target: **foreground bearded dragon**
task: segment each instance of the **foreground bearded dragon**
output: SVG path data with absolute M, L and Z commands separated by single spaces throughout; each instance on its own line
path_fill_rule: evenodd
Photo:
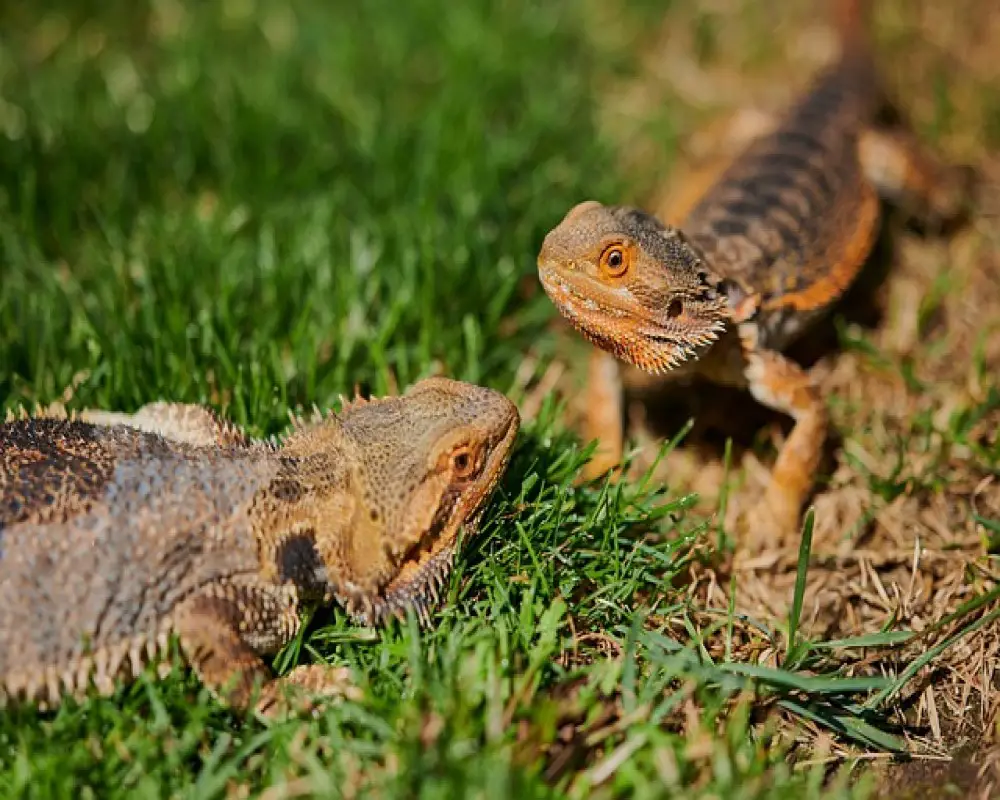
M 667 218 L 680 222 L 675 228 L 638 209 L 586 201 L 574 206 L 544 240 L 537 259 L 540 281 L 559 311 L 596 347 L 590 370 L 588 429 L 603 445 L 589 472 L 593 477 L 618 464 L 622 455 L 622 390 L 617 358 L 647 373 L 706 377 L 711 381 L 747 389 L 758 402 L 794 418 L 794 427 L 780 450 L 763 497 L 742 520 L 753 546 L 795 533 L 802 507 L 814 482 L 828 423 L 825 403 L 805 371 L 781 352 L 850 286 L 873 246 L 880 218 L 880 196 L 902 203 L 927 220 L 943 221 L 959 215 L 970 174 L 964 169 L 943 167 L 916 145 L 907 129 L 876 125 L 877 115 L 888 104 L 879 90 L 867 39 L 867 2 L 843 0 L 834 6 L 841 39 L 841 55 L 780 118 L 760 121 L 739 152 L 689 195 L 687 209 Z
M 370 625 L 412 608 L 423 618 L 450 569 L 460 526 L 472 529 L 507 464 L 520 421 L 516 407 L 499 392 L 460 382 L 434 377 L 416 384 L 403 396 L 350 402 L 340 414 L 299 423 L 280 445 L 253 440 L 200 406 L 157 403 L 131 415 L 89 410 L 72 419 L 58 416 L 11 419 L 0 428 L 0 702 L 21 701 L 51 708 L 65 695 L 83 696 L 92 682 L 102 694 L 113 691 L 116 678 L 131 678 L 165 654 L 172 633 L 203 683 L 235 708 L 247 708 L 256 696 L 255 711 L 272 716 L 309 703 L 309 695 L 337 695 L 350 688 L 346 670 L 305 664 L 276 680 L 262 659 L 296 636 L 299 603 L 339 601 L 355 619 Z

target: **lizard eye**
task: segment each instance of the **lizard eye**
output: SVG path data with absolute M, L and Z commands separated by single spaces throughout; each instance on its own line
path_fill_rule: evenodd
M 476 468 L 476 460 L 471 449 L 467 447 L 463 447 L 454 452 L 451 457 L 452 465 L 455 477 L 459 479 L 467 479 L 472 475 Z
M 607 247 L 601 254 L 600 263 L 601 268 L 607 276 L 615 278 L 620 278 L 626 273 L 630 265 L 630 261 L 628 252 L 621 244 L 614 244 Z
M 670 303 L 667 309 L 667 316 L 672 319 L 680 316 L 683 312 L 683 302 L 679 299 L 675 298 Z

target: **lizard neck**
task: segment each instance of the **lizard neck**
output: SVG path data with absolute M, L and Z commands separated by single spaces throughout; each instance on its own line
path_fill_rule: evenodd
M 330 597 L 340 579 L 336 555 L 339 545 L 347 539 L 352 517 L 356 516 L 356 501 L 352 494 L 349 470 L 343 459 L 329 453 L 318 453 L 302 456 L 277 453 L 274 473 L 269 483 L 258 492 L 251 509 L 252 525 L 257 541 L 262 576 L 276 584 L 293 584 L 302 600 L 317 600 Z

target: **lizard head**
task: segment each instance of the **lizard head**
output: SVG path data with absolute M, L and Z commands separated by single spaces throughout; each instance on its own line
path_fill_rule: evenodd
M 350 480 L 354 514 L 330 543 L 318 542 L 329 575 L 339 576 L 332 590 L 353 617 L 370 625 L 413 608 L 422 619 L 451 568 L 459 529 L 475 530 L 486 501 L 505 470 L 520 423 L 517 407 L 502 394 L 487 388 L 443 378 L 429 378 L 414 385 L 402 396 L 354 401 L 338 417 L 338 434 L 353 454 Z
M 595 201 L 586 201 L 575 206 L 545 238 L 538 257 L 538 271 L 544 289 L 559 310 L 590 342 L 647 372 L 660 373 L 680 364 L 720 337 L 729 318 L 729 305 L 723 282 L 711 273 L 697 249 L 679 230 L 665 225 L 651 215 L 635 208 L 605 206 Z

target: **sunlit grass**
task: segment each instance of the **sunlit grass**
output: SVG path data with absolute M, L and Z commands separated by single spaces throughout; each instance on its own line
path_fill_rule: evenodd
M 90 9 L 7 10 L 0 53 L 0 403 L 7 407 L 53 401 L 73 385 L 73 405 L 127 410 L 154 399 L 209 403 L 259 436 L 283 429 L 293 408 L 330 405 L 357 385 L 379 394 L 436 370 L 512 392 L 525 352 L 548 355 L 551 306 L 532 285 L 538 241 L 574 201 L 625 192 L 614 155 L 594 125 L 594 77 L 632 62 L 627 40 L 597 48 L 576 4 L 527 0 L 332 4 L 268 2 L 184 3 L 162 1 L 150 4 L 104 3 Z M 867 700 L 896 686 L 892 679 L 851 673 L 836 653 L 854 647 L 891 646 L 898 631 L 876 641 L 812 642 L 799 632 L 803 586 L 784 631 L 741 619 L 782 655 L 775 667 L 740 661 L 731 610 L 695 608 L 683 587 L 691 564 L 711 558 L 717 531 L 658 482 L 579 484 L 588 449 L 567 432 L 551 397 L 523 430 L 514 459 L 478 537 L 463 549 L 432 629 L 420 630 L 413 619 L 378 630 L 358 629 L 338 609 L 322 609 L 274 665 L 282 672 L 301 659 L 349 664 L 366 692 L 362 702 L 334 705 L 317 719 L 265 726 L 222 710 L 183 669 L 47 715 L 16 708 L 0 716 L 0 796 L 219 797 L 274 790 L 270 797 L 352 795 L 370 788 L 394 796 L 488 797 L 615 794 L 795 798 L 864 794 L 822 765 L 792 768 L 774 726 L 754 716 L 769 708 L 874 750 L 893 751 L 901 744 Z M 637 38 L 657 10 L 642 2 L 620 20 Z M 729 635 L 721 655 L 713 646 L 721 630 Z M 809 536 L 803 544 L 802 580 L 809 557 Z

